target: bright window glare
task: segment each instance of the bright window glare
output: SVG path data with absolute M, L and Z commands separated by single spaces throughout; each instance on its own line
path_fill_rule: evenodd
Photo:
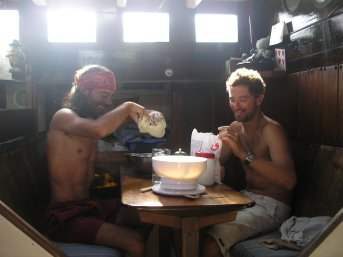
M 19 14 L 17 10 L 0 10 L 0 33 L 1 37 L 0 44 L 0 49 L 4 49 L 8 50 L 9 46 L 9 45 L 14 39 L 19 40 Z
M 96 16 L 95 12 L 89 11 L 81 11 L 78 9 L 69 9 L 67 10 L 56 10 L 47 12 L 48 39 L 49 42 L 96 42 Z
M 123 38 L 124 42 L 169 42 L 169 13 L 146 13 L 128 12 L 124 12 L 123 15 Z
M 196 42 L 238 42 L 238 24 L 236 15 L 214 14 L 196 14 L 195 17 Z

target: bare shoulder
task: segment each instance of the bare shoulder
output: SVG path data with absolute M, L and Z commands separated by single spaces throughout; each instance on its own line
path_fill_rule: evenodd
M 54 115 L 53 118 L 61 118 L 67 116 L 71 116 L 76 115 L 76 113 L 70 109 L 66 108 L 61 108 L 63 109 L 59 109 Z
M 266 116 L 264 116 L 264 122 L 262 126 L 263 134 L 267 134 L 269 136 L 267 137 L 274 136 L 280 136 L 285 137 L 286 135 L 286 133 L 282 125 L 278 122 Z
M 63 108 L 59 110 L 53 115 L 52 121 L 51 119 L 50 129 L 61 127 L 62 125 L 67 123 L 73 120 L 79 116 L 76 113 L 70 109 L 66 108 Z
M 265 117 L 265 122 L 262 133 L 263 133 L 263 137 L 270 151 L 270 155 L 276 159 L 276 155 L 278 155 L 278 158 L 282 157 L 288 159 L 290 158 L 290 154 L 289 143 L 288 138 L 286 132 L 281 124 L 274 120 L 269 118 L 270 117 Z M 278 154 L 283 153 L 280 155 Z

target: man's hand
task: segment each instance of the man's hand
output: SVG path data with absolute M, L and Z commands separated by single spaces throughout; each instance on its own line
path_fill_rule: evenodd
M 245 158 L 246 152 L 243 145 L 242 141 L 239 135 L 238 131 L 236 131 L 230 126 L 222 126 L 218 128 L 219 132 L 218 137 L 224 144 L 228 145 L 228 146 L 235 155 L 242 160 Z
M 152 136 L 159 138 L 161 138 L 165 135 L 166 123 L 166 122 L 161 112 L 150 110 L 145 110 L 144 115 L 144 116 L 138 118 L 138 122 L 137 122 L 139 130 L 142 133 L 148 133 Z
M 132 102 L 124 102 L 126 103 L 129 109 L 129 115 L 131 119 L 137 123 L 138 123 L 139 120 L 143 118 L 143 116 L 148 116 L 147 112 L 144 107 L 136 103 Z
M 165 120 L 163 114 L 160 112 L 152 110 L 148 110 L 146 111 L 149 117 L 150 118 L 148 118 L 151 125 L 156 126 L 157 126 L 158 123 L 164 120 Z

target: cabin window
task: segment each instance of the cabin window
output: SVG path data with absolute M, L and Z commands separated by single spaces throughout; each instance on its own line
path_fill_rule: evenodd
M 6 52 L 9 48 L 9 44 L 14 40 L 19 40 L 19 14 L 17 10 L 0 10 L 0 33 L 1 37 L 0 44 L 0 53 L 6 53 Z
M 123 38 L 124 42 L 169 42 L 169 13 L 152 13 L 130 12 L 123 12 Z
M 51 10 L 47 12 L 47 17 L 48 39 L 49 42 L 82 43 L 92 43 L 96 42 L 96 13 L 92 11 L 84 10 L 76 9 L 78 10 L 67 9 L 69 10 Z
M 216 14 L 195 14 L 195 24 L 196 42 L 224 42 L 222 43 L 231 42 L 233 43 L 238 42 L 238 24 L 236 15 Z

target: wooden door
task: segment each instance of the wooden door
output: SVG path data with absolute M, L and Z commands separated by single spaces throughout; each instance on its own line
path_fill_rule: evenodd
M 195 128 L 200 132 L 215 132 L 214 124 L 215 126 L 215 109 L 214 98 L 215 96 L 214 89 L 209 86 L 187 85 L 183 87 L 174 88 L 173 92 L 172 121 L 172 129 L 170 139 L 170 147 L 173 151 L 181 148 L 189 153 L 192 130 Z

